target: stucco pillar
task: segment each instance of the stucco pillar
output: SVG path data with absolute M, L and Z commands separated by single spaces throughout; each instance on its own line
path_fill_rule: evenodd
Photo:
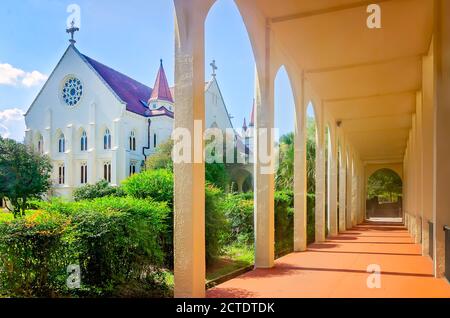
M 347 175 L 346 180 L 346 228 L 347 230 L 352 228 L 352 193 L 353 195 L 352 186 L 352 182 L 353 178 L 352 173 L 352 159 L 351 152 L 347 151 L 347 167 L 346 171 Z
M 322 112 L 322 116 L 319 116 L 318 120 L 319 122 L 317 129 L 317 137 L 318 139 L 316 151 L 316 173 L 315 208 L 315 242 L 324 242 L 326 238 L 326 231 L 325 202 L 325 147 L 323 117 L 323 105 L 321 105 Z
M 357 207 L 358 193 L 358 185 L 357 181 L 358 171 L 356 167 L 357 162 L 356 164 L 355 158 L 352 162 L 353 162 L 352 167 L 352 197 L 351 206 L 352 206 L 351 210 L 352 212 L 351 217 L 352 227 L 356 226 L 357 224 L 357 215 L 358 211 Z
M 175 10 L 175 107 L 174 133 L 178 131 L 191 142 L 190 159 L 174 161 L 174 280 L 175 286 L 174 297 L 205 297 L 205 167 L 203 159 L 204 145 L 202 139 L 205 115 L 204 88 L 204 22 L 208 11 L 214 0 L 174 0 Z M 200 123 L 200 132 L 194 133 L 195 122 Z
M 450 185 L 450 141 L 449 143 L 450 129 L 449 121 L 450 115 L 450 18 L 450 1 L 444 0 L 435 0 L 435 35 L 434 52 L 435 56 L 434 60 L 435 74 L 435 96 L 436 96 L 434 113 L 435 129 L 434 142 L 435 166 L 434 170 L 435 184 L 434 231 L 435 241 L 435 273 L 437 277 L 443 277 L 445 269 L 445 237 L 443 229 L 444 226 L 450 226 L 450 197 L 449 193 Z
M 304 95 L 304 78 L 302 73 L 302 76 L 300 86 L 296 98 L 295 128 L 294 153 L 294 251 L 305 251 L 307 248 L 307 177 L 306 173 L 307 167 L 306 162 L 306 107 Z
M 266 26 L 264 39 L 265 43 L 265 49 L 257 54 L 259 57 L 256 62 L 256 87 L 255 91 L 256 117 L 256 126 L 254 143 L 255 155 L 254 171 L 255 181 L 255 230 L 255 268 L 271 268 L 274 264 L 274 179 L 275 173 L 274 150 L 274 71 L 271 64 L 271 31 L 269 26 Z
M 345 146 L 341 140 L 339 158 L 339 231 L 342 232 L 346 230 L 346 189 L 347 191 L 346 182 L 346 177 L 347 173 L 346 168 L 346 163 Z
M 422 96 L 421 92 L 417 92 L 416 97 L 416 121 L 415 125 L 416 129 L 414 137 L 416 157 L 416 182 L 415 184 L 416 188 L 415 190 L 417 194 L 415 198 L 416 210 L 416 236 L 415 243 L 422 243 L 422 233 L 423 211 L 422 205 L 423 189 L 423 182 L 422 153 L 423 155 L 421 140 L 422 142 Z
M 433 160 L 433 138 L 434 134 L 433 111 L 433 81 L 433 63 L 432 46 L 429 53 L 429 55 L 423 58 L 422 65 L 422 140 L 423 188 L 423 200 L 422 205 L 423 211 L 422 234 L 422 251 L 423 255 L 430 255 L 429 246 L 429 222 L 433 222 L 433 193 L 434 189 L 433 174 L 434 161 Z
M 327 201 L 329 224 L 329 236 L 336 236 L 338 233 L 338 226 L 337 203 L 337 176 L 338 172 L 337 163 L 337 150 L 336 139 L 334 130 L 329 130 L 328 149 L 328 164 L 327 168 L 328 170 L 327 197 Z

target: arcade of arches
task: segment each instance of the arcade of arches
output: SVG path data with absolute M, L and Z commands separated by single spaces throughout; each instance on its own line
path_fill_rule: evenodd
M 303 1 L 291 0 L 278 1 L 266 0 L 235 0 L 249 35 L 255 59 L 257 78 L 255 122 L 256 130 L 274 127 L 274 79 L 280 66 L 284 65 L 289 75 L 295 101 L 294 224 L 294 253 L 282 258 L 286 262 L 295 262 L 300 271 L 302 254 L 306 262 L 311 252 L 306 240 L 306 163 L 305 138 L 306 108 L 310 100 L 314 104 L 317 128 L 315 214 L 316 256 L 331 238 L 350 235 L 347 230 L 357 228 L 359 233 L 379 233 L 363 224 L 366 220 L 367 183 L 374 172 L 386 168 L 396 172 L 402 181 L 402 208 L 399 216 L 414 241 L 400 244 L 415 244 L 413 250 L 421 253 L 414 260 L 428 268 L 433 280 L 441 282 L 446 266 L 444 226 L 450 225 L 450 171 L 449 167 L 450 101 L 450 0 L 379 0 L 382 27 L 373 29 L 366 26 L 368 1 L 358 0 Z M 204 162 L 183 163 L 174 164 L 175 182 L 175 297 L 205 297 Z M 215 0 L 175 0 L 175 128 L 182 127 L 194 132 L 194 121 L 204 119 L 204 75 L 205 71 L 204 22 Z M 260 282 L 274 270 L 279 274 L 281 264 L 274 259 L 274 173 L 266 173 L 271 164 L 260 159 L 258 149 L 268 149 L 272 157 L 272 142 L 255 133 L 254 183 L 255 191 L 255 270 Z M 335 245 L 355 247 L 350 241 L 332 239 Z M 248 279 L 238 281 L 241 287 L 252 282 Z M 368 254 L 378 255 L 383 252 L 371 250 Z M 328 141 L 326 139 L 326 127 L 330 128 Z M 388 233 L 393 235 L 400 233 L 398 229 Z

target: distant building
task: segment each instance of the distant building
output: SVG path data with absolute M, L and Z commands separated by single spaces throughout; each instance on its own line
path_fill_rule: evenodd
M 142 169 L 146 157 L 151 156 L 159 145 L 169 139 L 173 130 L 174 108 L 173 92 L 168 83 L 161 60 L 153 89 L 79 52 L 72 41 L 40 92 L 25 115 L 26 129 L 25 142 L 41 153 L 49 156 L 53 162 L 53 192 L 55 196 L 70 197 L 75 188 L 104 179 L 116 186 L 126 178 Z M 216 127 L 224 130 L 233 126 L 215 76 L 215 63 L 212 78 L 206 83 L 205 90 L 206 119 L 205 127 Z M 252 137 L 250 133 L 253 122 L 253 114 L 243 136 L 236 132 L 234 138 L 240 152 L 249 154 L 252 148 Z

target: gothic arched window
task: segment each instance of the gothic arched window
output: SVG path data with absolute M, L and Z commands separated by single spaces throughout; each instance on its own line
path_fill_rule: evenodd
M 80 141 L 80 145 L 81 151 L 87 151 L 88 145 L 87 147 L 88 138 L 87 140 L 87 135 L 86 131 L 83 131 L 81 137 Z
M 88 171 L 87 170 L 87 163 L 83 162 L 81 165 L 80 182 L 82 184 L 86 184 L 87 182 L 87 175 Z
M 37 150 L 39 154 L 43 154 L 44 150 L 44 143 L 43 136 L 41 135 L 39 135 L 37 145 Z
M 106 180 L 109 184 L 111 181 L 111 163 L 109 162 L 105 162 L 103 166 L 104 172 L 104 180 Z
M 58 184 L 62 185 L 65 184 L 65 168 L 64 164 L 60 164 L 58 167 Z
M 64 153 L 65 151 L 65 137 L 63 133 L 62 132 L 59 136 L 58 141 L 58 152 L 60 153 Z
M 133 131 L 131 131 L 129 139 L 129 150 L 132 151 L 136 151 L 136 141 L 135 132 Z
M 106 150 L 110 150 L 111 148 L 111 135 L 109 129 L 107 129 L 105 130 L 104 139 L 104 149 Z

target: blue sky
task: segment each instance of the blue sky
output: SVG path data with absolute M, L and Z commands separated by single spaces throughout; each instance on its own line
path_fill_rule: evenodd
M 68 45 L 68 36 L 65 32 L 66 20 L 69 15 L 66 11 L 68 4 L 77 3 L 81 9 L 81 31 L 76 34 L 77 48 L 83 53 L 152 87 L 161 57 L 163 60 L 169 84 L 173 85 L 174 59 L 174 31 L 173 4 L 172 0 L 69 0 L 2 0 L 2 9 L 0 13 L 0 134 L 22 141 L 24 126 L 21 113 L 28 109 L 48 76 L 56 65 Z M 235 127 L 241 127 L 244 116 L 249 120 L 253 97 L 254 75 L 254 61 L 251 45 L 242 20 L 237 9 L 232 0 L 219 0 L 210 11 L 206 23 L 206 79 L 210 78 L 211 71 L 209 64 L 214 58 L 218 66 L 217 77 L 223 95 Z M 294 104 L 287 74 L 282 69 L 276 79 L 275 88 L 276 126 L 282 134 L 293 130 Z

